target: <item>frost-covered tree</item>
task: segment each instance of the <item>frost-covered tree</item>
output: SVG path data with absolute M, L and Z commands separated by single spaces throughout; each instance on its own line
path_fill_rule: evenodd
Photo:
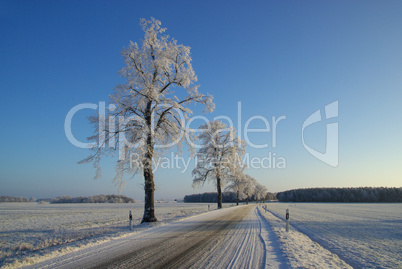
M 229 184 L 226 188 L 226 191 L 234 191 L 236 194 L 236 204 L 239 205 L 240 198 L 241 199 L 242 199 L 244 195 L 243 194 L 247 179 L 246 178 L 244 172 L 246 165 L 242 163 L 240 158 L 238 158 L 237 162 L 238 162 L 236 166 L 234 166 L 234 169 L 236 169 L 235 173 L 232 173 L 229 178 Z
M 245 182 L 244 175 L 240 174 L 239 176 L 232 177 L 231 176 L 229 185 L 224 189 L 227 191 L 234 191 L 236 194 L 236 205 L 239 205 L 239 202 L 243 195 L 243 190 L 245 186 Z
M 267 193 L 267 188 L 263 185 L 257 182 L 255 179 L 248 175 L 241 173 L 238 176 L 230 179 L 230 185 L 225 189 L 229 190 L 236 191 L 237 195 L 237 201 L 239 201 L 239 197 L 246 198 L 248 202 L 251 197 L 254 196 L 254 200 L 257 201 L 265 200 Z
M 202 103 L 208 112 L 213 110 L 212 96 L 199 93 L 199 85 L 195 84 L 197 79 L 192 67 L 189 47 L 177 44 L 177 41 L 165 34 L 165 28 L 161 28 L 161 22 L 153 18 L 149 20 L 141 19 L 140 23 L 145 34 L 141 46 L 131 41 L 129 46 L 121 52 L 126 66 L 120 70 L 121 76 L 125 79 L 125 83 L 117 86 L 110 98 L 111 105 L 105 117 L 101 115 L 96 115 L 90 119 L 94 126 L 95 134 L 88 140 L 98 142 L 92 149 L 94 153 L 80 163 L 93 162 L 97 170 L 96 178 L 100 176 L 100 160 L 103 155 L 119 153 L 119 159 L 116 165 L 116 175 L 114 182 L 122 188 L 124 185 L 123 174 L 128 173 L 134 175 L 139 172 L 143 173 L 144 180 L 145 198 L 144 213 L 142 222 L 152 222 L 156 220 L 154 209 L 154 193 L 155 189 L 154 176 L 152 165 L 154 159 L 165 150 L 180 145 L 185 129 L 185 121 L 192 112 L 187 106 L 192 103 Z
M 254 194 L 255 196 L 255 191 L 257 183 L 257 182 L 254 178 L 249 175 L 246 174 L 244 177 L 244 182 L 243 193 L 246 199 L 247 204 L 249 200 Z
M 267 201 L 277 200 L 276 195 L 276 193 L 267 192 L 265 199 Z
M 201 132 L 198 136 L 198 140 L 202 142 L 197 153 L 197 162 L 196 166 L 192 172 L 193 178 L 193 186 L 202 186 L 207 181 L 212 181 L 216 186 L 218 194 L 218 208 L 222 208 L 222 188 L 226 182 L 235 177 L 242 170 L 238 167 L 242 164 L 238 161 L 245 152 L 245 143 L 237 138 L 235 135 L 235 129 L 232 127 L 228 127 L 220 121 L 211 121 L 200 126 Z
M 267 192 L 267 188 L 263 185 L 262 185 L 259 183 L 257 183 L 255 187 L 255 199 L 256 201 L 260 201 L 264 200 L 265 201 L 266 196 Z

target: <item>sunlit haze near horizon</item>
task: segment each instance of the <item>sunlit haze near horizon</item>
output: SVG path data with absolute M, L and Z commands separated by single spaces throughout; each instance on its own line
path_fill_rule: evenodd
M 120 53 L 132 41 L 141 44 L 144 34 L 139 23 L 141 18 L 160 20 L 167 34 L 182 44 L 191 47 L 192 66 L 198 78 L 199 92 L 213 95 L 216 108 L 212 113 L 203 113 L 203 106 L 190 106 L 194 116 L 203 116 L 210 120 L 219 119 L 236 128 L 240 137 L 248 143 L 245 160 L 250 167 L 245 171 L 272 192 L 311 187 L 401 187 L 402 171 L 402 30 L 402 1 L 112 1 L 0 1 L 0 78 L 1 84 L 0 195 L 46 198 L 64 195 L 83 196 L 118 193 L 117 187 L 113 183 L 115 158 L 102 159 L 103 176 L 94 181 L 95 170 L 91 164 L 81 165 L 76 163 L 90 154 L 89 150 L 77 147 L 68 140 L 65 131 L 65 119 L 70 110 L 80 104 L 108 105 L 108 98 L 115 86 L 124 81 L 117 72 L 125 65 Z M 208 182 L 201 188 L 192 188 L 194 159 L 189 159 L 189 151 L 185 146 L 182 152 L 169 151 L 160 159 L 155 171 L 156 199 L 181 199 L 188 194 L 214 191 L 214 185 Z M 71 132 L 79 142 L 94 134 L 87 117 L 97 111 L 83 108 L 75 113 L 71 122 Z M 121 193 L 137 200 L 144 200 L 143 177 L 141 173 L 134 176 L 126 175 L 127 183 Z M 196 118 L 189 127 L 196 128 L 204 121 Z

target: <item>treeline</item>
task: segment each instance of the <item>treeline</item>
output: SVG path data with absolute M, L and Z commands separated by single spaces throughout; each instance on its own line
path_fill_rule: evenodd
M 356 202 L 373 203 L 396 202 L 402 202 L 402 188 L 370 187 L 361 187 L 359 188 L 320 188 L 298 189 L 281 192 L 277 194 L 277 199 L 282 202 Z
M 192 203 L 216 203 L 218 198 L 218 196 L 216 192 L 208 192 L 206 193 L 194 194 L 190 195 L 186 195 L 183 200 L 183 202 Z M 237 198 L 235 192 L 223 192 L 222 195 L 222 202 L 225 203 L 236 203 Z M 259 198 L 258 200 L 256 195 L 252 195 L 250 196 L 240 200 L 240 202 L 247 202 L 260 201 L 260 200 Z M 269 198 L 266 200 L 273 200 L 275 199 L 275 195 L 269 192 L 265 198 Z
M 0 202 L 35 202 L 36 199 L 34 198 L 30 198 L 30 199 L 22 197 L 18 197 L 4 196 L 0 196 Z
M 203 203 L 201 202 L 216 203 L 218 200 L 218 196 L 216 192 L 207 192 L 209 193 L 194 194 L 190 195 L 186 195 L 183 200 L 184 202 L 191 203 Z M 236 202 L 236 193 L 232 192 L 223 192 L 222 195 L 222 202 L 225 203 L 231 203 Z
M 277 200 L 277 194 L 275 193 L 267 192 L 265 199 L 267 201 Z
M 137 202 L 133 199 L 126 196 L 120 195 L 98 195 L 94 196 L 84 197 L 79 197 L 63 196 L 54 198 L 49 201 L 51 203 L 133 203 Z

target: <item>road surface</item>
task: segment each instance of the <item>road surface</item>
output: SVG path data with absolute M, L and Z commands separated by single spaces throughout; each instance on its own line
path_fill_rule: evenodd
M 280 268 L 283 257 L 276 256 L 275 250 L 269 252 L 271 256 L 267 257 L 267 247 L 261 234 L 262 228 L 258 210 L 255 205 L 241 206 L 218 210 L 172 223 L 161 227 L 155 227 L 123 238 L 119 238 L 96 246 L 90 247 L 33 265 L 31 268 L 263 268 L 267 266 L 276 268 Z M 270 264 L 265 264 L 268 257 Z

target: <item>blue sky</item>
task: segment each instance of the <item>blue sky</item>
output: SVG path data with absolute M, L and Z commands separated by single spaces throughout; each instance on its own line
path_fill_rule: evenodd
M 285 120 L 278 123 L 276 148 L 272 146 L 272 132 L 249 134 L 250 141 L 255 144 L 270 144 L 266 149 L 247 148 L 250 158 L 271 156 L 282 157 L 286 162 L 286 168 L 251 168 L 246 171 L 273 192 L 304 187 L 401 186 L 402 148 L 402 31 L 402 2 L 396 1 L 240 1 L 0 1 L 0 78 L 1 84 L 0 128 L 0 195 L 51 197 L 62 195 L 88 195 L 118 192 L 112 181 L 114 176 L 113 159 L 103 160 L 103 178 L 93 181 L 95 170 L 90 166 L 76 163 L 88 155 L 87 150 L 74 147 L 65 137 L 64 120 L 69 110 L 77 104 L 106 101 L 113 88 L 122 81 L 117 73 L 124 65 L 120 52 L 130 41 L 139 42 L 144 37 L 139 22 L 140 18 L 155 17 L 179 43 L 191 47 L 194 69 L 199 79 L 200 91 L 213 94 L 216 108 L 213 113 L 204 115 L 210 119 L 222 115 L 229 116 L 238 128 L 238 104 L 241 103 L 241 127 L 253 116 L 265 117 L 272 125 L 272 117 L 286 116 Z M 315 158 L 304 148 L 301 137 L 302 123 L 313 113 L 338 100 L 338 117 L 317 123 L 305 129 L 305 141 L 311 148 L 325 152 L 326 123 L 337 123 L 339 128 L 339 165 L 333 167 Z M 156 198 L 181 198 L 187 194 L 214 190 L 212 184 L 200 189 L 192 189 L 191 169 L 183 174 L 179 168 L 156 172 Z M 72 131 L 81 142 L 92 133 L 86 118 L 92 111 L 79 111 L 73 118 Z M 122 193 L 139 200 L 143 199 L 142 178 L 139 174 L 128 182 Z M 254 120 L 249 128 L 264 128 L 262 121 Z M 193 115 L 199 115 L 201 108 L 195 107 Z

